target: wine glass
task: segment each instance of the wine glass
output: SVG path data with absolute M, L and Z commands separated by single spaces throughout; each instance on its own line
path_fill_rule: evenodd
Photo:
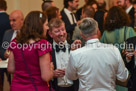
M 7 54 L 8 54 L 9 56 L 10 52 L 7 48 L 6 53 Z
M 129 56 L 133 56 L 135 52 L 133 51 L 135 51 L 133 47 L 129 47 L 131 48 L 127 48 L 126 51 L 127 51 Z
M 10 51 L 8 50 L 6 50 L 4 56 L 4 57 L 8 60 L 10 53 Z

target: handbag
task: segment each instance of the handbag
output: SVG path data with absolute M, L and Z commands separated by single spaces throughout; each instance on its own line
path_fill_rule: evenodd
M 23 50 L 21 48 L 22 59 L 23 57 L 24 63 L 25 65 L 29 75 L 33 85 L 35 89 L 35 91 L 39 91 L 38 90 L 34 82 L 34 78 L 33 80 L 32 75 L 29 69 L 25 59 L 23 54 Z

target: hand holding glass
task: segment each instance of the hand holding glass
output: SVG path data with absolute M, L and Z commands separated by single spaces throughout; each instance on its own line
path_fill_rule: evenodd
M 133 56 L 134 54 L 134 48 L 129 48 L 125 50 L 127 51 L 129 56 Z

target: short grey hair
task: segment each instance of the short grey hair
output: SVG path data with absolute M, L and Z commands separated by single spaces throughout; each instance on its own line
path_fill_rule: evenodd
M 98 24 L 93 18 L 84 18 L 83 20 L 82 18 L 80 25 L 79 23 L 79 28 L 84 36 L 89 37 L 89 36 L 97 34 Z

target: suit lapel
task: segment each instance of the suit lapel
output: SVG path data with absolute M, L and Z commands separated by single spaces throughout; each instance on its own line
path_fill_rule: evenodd
M 11 40 L 14 32 L 14 30 L 10 30 L 6 32 L 6 37 L 4 34 L 4 38 L 3 41 L 6 41 L 10 43 Z
M 53 47 L 52 57 L 52 61 L 54 65 L 54 69 L 58 68 L 57 67 L 56 62 L 55 49 Z
M 66 24 L 70 25 L 70 22 L 65 12 L 64 13 L 64 9 L 61 11 L 62 19 L 65 23 L 66 26 Z
M 9 43 L 11 40 L 13 36 L 14 30 L 11 30 L 9 34 L 9 38 L 8 36 L 9 39 L 7 40 L 10 40 Z

